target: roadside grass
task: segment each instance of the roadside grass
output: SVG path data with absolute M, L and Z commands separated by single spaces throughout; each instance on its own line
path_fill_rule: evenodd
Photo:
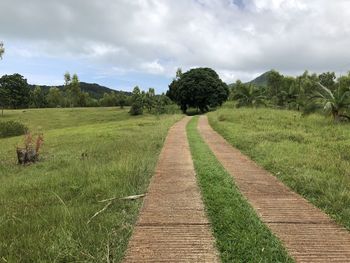
M 118 120 L 125 120 L 130 117 L 126 114 L 128 108 L 122 109 L 114 107 L 99 107 L 95 108 L 57 108 L 35 109 L 11 110 L 4 110 L 4 116 L 0 116 L 0 121 L 14 120 L 22 123 L 29 127 L 34 132 L 38 132 L 61 128 L 71 127 L 75 127 L 76 124 L 82 125 L 103 123 L 108 122 L 112 122 L 116 120 L 116 114 Z
M 346 123 L 333 123 L 332 120 L 320 115 L 313 115 L 303 118 L 299 112 L 294 111 L 267 109 L 253 109 L 243 108 L 239 109 L 229 108 L 223 108 L 208 114 L 210 125 L 229 142 L 279 178 L 287 185 L 307 199 L 312 203 L 323 210 L 338 222 L 350 230 L 350 125 Z
M 187 132 L 197 177 L 201 190 L 206 210 L 212 225 L 217 246 L 220 252 L 221 258 L 223 262 L 293 262 L 280 242 L 260 220 L 253 209 L 241 194 L 235 185 L 233 179 L 226 171 L 213 154 L 200 136 L 197 130 L 198 117 L 194 117 L 187 126 Z
M 20 120 L 35 130 L 39 126 L 45 137 L 45 141 L 41 154 L 42 161 L 29 166 L 20 166 L 16 164 L 15 145 L 24 138 L 18 137 L 0 139 L 0 262 L 117 262 L 121 261 L 134 225 L 142 200 L 130 201 L 115 201 L 103 212 L 87 223 L 94 213 L 102 209 L 106 204 L 97 202 L 102 199 L 145 193 L 169 127 L 182 117 L 178 115 L 146 116 L 130 117 L 126 111 L 113 108 L 97 109 L 61 109 L 13 111 L 8 119 Z

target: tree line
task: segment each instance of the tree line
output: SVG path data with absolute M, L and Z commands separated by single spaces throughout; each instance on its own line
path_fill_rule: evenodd
M 52 87 L 47 90 L 37 86 L 31 89 L 26 79 L 21 74 L 5 75 L 0 78 L 0 104 L 3 109 L 10 108 L 14 109 L 23 108 L 36 108 L 59 107 L 87 107 L 110 106 L 118 106 L 123 107 L 131 104 L 131 98 L 123 93 L 109 92 L 111 93 L 104 93 L 102 98 L 98 99 L 91 97 L 88 92 L 83 92 L 80 87 L 80 83 L 77 74 L 72 75 L 67 72 L 64 76 L 64 85 L 62 89 L 56 87 Z
M 132 115 L 139 115 L 143 114 L 145 109 L 148 113 L 155 114 L 173 113 L 177 112 L 177 108 L 171 100 L 165 94 L 157 95 L 156 96 L 155 91 L 152 87 L 146 92 L 141 90 L 137 85 L 133 90 L 131 98 L 131 107 L 129 113 Z
M 76 73 L 72 75 L 68 72 L 64 74 L 64 83 L 63 88 L 53 87 L 47 89 L 37 86 L 31 88 L 26 79 L 21 74 L 5 75 L 0 78 L 0 105 L 2 109 L 2 115 L 4 109 L 40 108 L 73 107 L 107 107 L 118 106 L 122 108 L 125 106 L 131 106 L 130 114 L 135 115 L 143 114 L 144 110 L 150 113 L 161 114 L 170 111 L 169 106 L 173 104 L 171 100 L 163 94 L 157 96 L 154 89 L 150 88 L 147 92 L 141 91 L 139 87 L 135 87 L 131 95 L 127 95 L 122 92 L 105 92 L 101 99 L 92 98 L 89 93 L 81 90 L 79 78 Z
M 327 72 L 319 74 L 311 74 L 306 70 L 302 75 L 294 77 L 290 76 L 285 76 L 275 70 L 272 70 L 267 73 L 264 85 L 252 83 L 243 83 L 239 80 L 230 87 L 230 100 L 235 101 L 236 107 L 248 106 L 253 107 L 257 107 L 262 106 L 287 109 L 300 111 L 306 114 L 316 112 L 320 112 L 331 115 L 335 121 L 346 120 L 350 120 L 350 72 L 346 75 L 337 78 L 334 72 Z

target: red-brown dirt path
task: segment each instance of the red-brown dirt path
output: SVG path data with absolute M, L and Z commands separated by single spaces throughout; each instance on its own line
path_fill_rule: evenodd
M 350 262 L 350 233 L 345 229 L 339 226 L 335 223 L 323 212 L 311 204 L 302 197 L 292 191 L 282 183 L 275 177 L 233 147 L 222 137 L 211 128 L 209 124 L 206 116 L 201 116 L 199 120 L 198 127 L 199 132 L 214 154 L 224 167 L 233 177 L 242 194 L 244 195 L 262 220 L 283 243 L 290 254 L 297 262 Z
M 206 216 L 199 188 L 196 181 L 195 172 L 186 135 L 186 126 L 191 117 L 186 117 L 171 127 L 165 142 L 157 164 L 156 172 L 150 184 L 139 218 L 128 246 L 124 262 L 219 262 L 218 253 L 216 249 L 209 222 Z

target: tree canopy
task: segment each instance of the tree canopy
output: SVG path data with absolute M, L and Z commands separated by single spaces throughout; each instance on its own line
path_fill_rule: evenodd
M 229 90 L 227 85 L 221 80 L 216 72 L 209 68 L 195 68 L 183 73 L 179 70 L 177 72 L 176 77 L 169 86 L 167 96 L 181 107 L 181 109 L 185 114 L 189 107 L 198 108 L 202 112 L 207 112 L 210 107 L 216 107 L 222 105 L 222 103 L 226 101 L 229 95 Z
M 138 86 L 137 86 L 133 89 L 132 102 L 131 107 L 129 113 L 132 115 L 142 115 L 143 113 L 143 104 L 142 95 L 140 90 Z
M 3 108 L 5 107 L 16 108 L 24 108 L 28 107 L 29 103 L 30 95 L 30 90 L 27 81 L 24 77 L 19 74 L 14 74 L 12 75 L 5 75 L 0 78 L 0 102 Z

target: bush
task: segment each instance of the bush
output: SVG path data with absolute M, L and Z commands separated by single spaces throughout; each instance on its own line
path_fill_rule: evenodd
M 131 108 L 129 112 L 132 115 L 142 115 L 143 113 L 143 102 L 141 92 L 139 88 L 139 87 L 136 86 L 133 91 Z
M 7 121 L 5 122 L 0 122 L 0 138 L 4 138 L 9 137 L 22 135 L 27 133 L 28 132 L 28 128 L 23 124 L 15 121 Z
M 143 113 L 143 107 L 142 103 L 141 103 L 138 101 L 134 102 L 133 102 L 130 109 L 129 113 L 132 115 L 142 115 Z

